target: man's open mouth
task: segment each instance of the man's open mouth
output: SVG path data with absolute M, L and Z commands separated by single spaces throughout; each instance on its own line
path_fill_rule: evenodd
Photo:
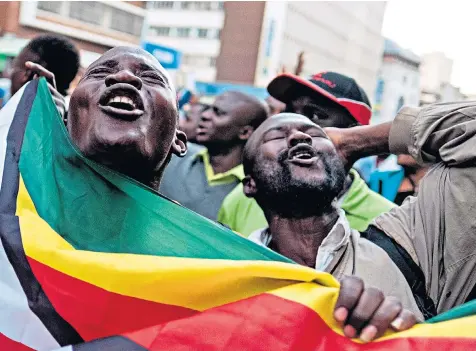
M 316 150 L 312 146 L 305 144 L 298 144 L 290 149 L 288 153 L 288 160 L 293 163 L 308 165 L 315 163 L 317 159 L 318 154 Z
M 107 113 L 121 119 L 134 120 L 141 116 L 144 112 L 144 105 L 140 93 L 136 88 L 129 84 L 115 84 L 107 89 L 102 95 L 99 101 L 100 107 Z

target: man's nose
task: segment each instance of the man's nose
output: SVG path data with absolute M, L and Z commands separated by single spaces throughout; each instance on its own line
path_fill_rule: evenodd
M 305 143 L 309 145 L 312 145 L 312 137 L 309 135 L 303 132 L 299 131 L 294 131 L 289 135 L 288 139 L 288 143 L 289 147 L 291 147 L 296 146 L 296 145 L 301 143 Z
M 201 112 L 200 119 L 206 121 L 210 119 L 211 117 L 212 109 L 210 108 L 205 109 L 202 113 Z
M 128 70 L 123 70 L 116 73 L 108 75 L 105 80 L 105 83 L 107 87 L 114 85 L 114 84 L 123 83 L 129 84 L 133 86 L 139 90 L 142 88 L 142 84 L 143 84 L 141 79 Z

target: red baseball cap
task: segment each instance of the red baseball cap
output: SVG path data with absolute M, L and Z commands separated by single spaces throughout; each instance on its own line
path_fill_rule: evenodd
M 369 125 L 372 113 L 371 105 L 366 94 L 354 79 L 338 73 L 332 72 L 322 72 L 314 75 L 310 79 L 305 79 L 298 76 L 286 73 L 278 76 L 271 81 L 267 88 L 270 95 L 286 104 L 295 99 L 297 95 L 306 95 L 319 100 L 324 104 L 331 101 L 345 108 L 352 116 L 356 121 L 362 125 Z

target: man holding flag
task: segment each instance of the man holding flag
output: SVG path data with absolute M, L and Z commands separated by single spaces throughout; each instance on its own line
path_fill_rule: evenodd
M 327 275 L 293 264 L 285 258 L 250 242 L 207 220 L 159 196 L 151 188 L 156 186 L 172 154 L 183 155 L 186 150 L 184 134 L 177 130 L 177 110 L 174 91 L 163 68 L 147 52 L 132 48 L 116 48 L 107 53 L 89 68 L 72 97 L 67 132 L 57 112 L 45 81 L 34 81 L 22 89 L 3 110 L 0 128 L 0 159 L 3 170 L 0 191 L 1 285 L 0 345 L 7 350 L 49 350 L 73 344 L 68 350 L 128 349 L 132 350 L 195 349 L 262 349 L 307 350 L 357 344 L 344 338 L 332 315 L 337 296 L 336 282 Z M 361 306 L 365 291 L 346 297 L 345 283 L 340 294 L 338 320 L 352 325 L 353 316 L 362 306 L 378 312 L 383 307 L 394 310 L 399 305 L 370 301 Z M 410 336 L 383 341 L 389 347 L 400 348 L 407 343 L 416 343 Z M 438 329 L 438 345 L 446 347 L 456 342 Z M 377 321 L 370 319 L 358 324 L 359 329 L 369 323 L 391 323 L 388 319 Z M 473 343 L 471 339 L 457 339 L 458 345 Z M 422 327 L 420 332 L 432 336 L 430 327 Z

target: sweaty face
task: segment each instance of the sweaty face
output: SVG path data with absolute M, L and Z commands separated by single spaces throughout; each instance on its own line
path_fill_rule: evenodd
M 257 198 L 264 199 L 268 198 L 276 204 L 281 203 L 284 208 L 291 206 L 303 207 L 301 214 L 319 208 L 325 208 L 331 205 L 332 200 L 341 192 L 344 183 L 345 175 L 344 165 L 337 154 L 335 147 L 321 128 L 302 116 L 287 118 L 278 117 L 273 123 L 267 123 L 266 128 L 261 130 L 257 144 L 257 154 L 254 164 L 252 178 L 256 181 L 257 191 Z
M 325 105 L 319 104 L 313 99 L 307 96 L 301 96 L 291 101 L 287 107 L 287 112 L 297 113 L 305 116 L 315 123 L 323 128 L 329 127 L 346 128 L 357 125 L 358 124 L 352 117 L 348 111 L 342 107 L 330 103 Z
M 139 180 L 142 173 L 156 172 L 165 165 L 174 142 L 178 114 L 175 99 L 175 92 L 165 71 L 155 59 L 142 50 L 129 48 L 117 48 L 109 51 L 89 67 L 71 97 L 68 119 L 68 129 L 74 142 L 86 156 Z
M 207 146 L 212 144 L 217 145 L 239 142 L 239 135 L 241 128 L 245 125 L 243 117 L 247 112 L 245 104 L 241 101 L 237 99 L 232 94 L 224 93 L 216 98 L 215 102 L 207 109 L 202 113 L 198 125 L 196 138 L 197 142 Z

